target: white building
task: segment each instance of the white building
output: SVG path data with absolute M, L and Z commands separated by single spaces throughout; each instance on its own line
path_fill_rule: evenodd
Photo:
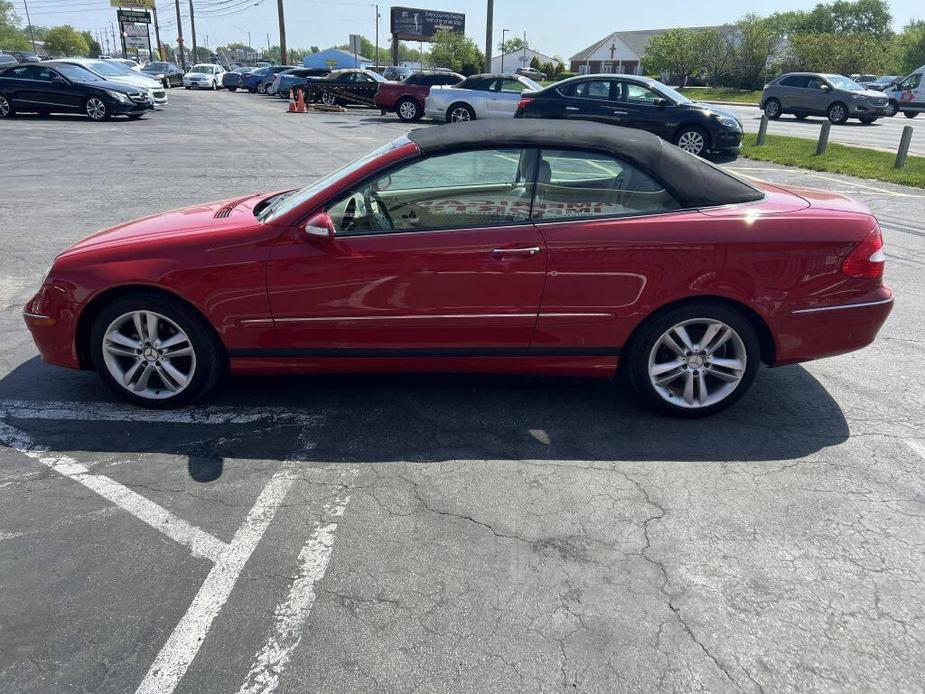
M 541 65 L 548 62 L 555 64 L 559 62 L 556 58 L 540 53 L 529 48 L 526 48 L 493 57 L 491 64 L 491 72 L 496 73 L 512 73 L 516 70 L 523 67 L 529 67 L 534 57 L 538 60 Z

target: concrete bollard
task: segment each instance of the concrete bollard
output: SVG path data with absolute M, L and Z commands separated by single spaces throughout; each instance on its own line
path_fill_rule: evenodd
M 831 126 L 831 121 L 825 121 L 822 125 L 816 149 L 816 155 L 821 155 L 825 153 L 827 148 Z
M 762 115 L 756 142 L 756 146 L 761 146 L 765 144 L 765 142 L 769 120 L 766 115 Z
M 912 136 L 913 132 L 913 128 L 910 126 L 904 126 L 894 165 L 894 168 L 901 169 L 905 167 Z

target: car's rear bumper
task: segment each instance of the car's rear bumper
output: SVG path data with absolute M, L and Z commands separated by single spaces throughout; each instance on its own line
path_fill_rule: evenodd
M 775 366 L 807 361 L 842 354 L 860 349 L 872 343 L 893 308 L 893 294 L 889 287 L 883 286 L 862 297 L 857 297 L 848 303 L 792 309 L 775 317 L 771 327 L 776 337 L 776 351 Z

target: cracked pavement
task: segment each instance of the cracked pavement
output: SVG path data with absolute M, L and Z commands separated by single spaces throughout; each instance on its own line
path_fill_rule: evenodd
M 925 387 L 921 371 L 925 252 L 924 191 L 740 160 L 727 165 L 746 175 L 851 193 L 870 205 L 885 228 L 888 280 L 898 301 L 876 344 L 863 351 L 805 365 L 760 371 L 751 392 L 731 410 L 707 421 L 672 420 L 643 411 L 613 383 L 495 376 L 345 376 L 230 380 L 184 420 L 128 418 L 93 375 L 41 365 L 19 314 L 55 253 L 84 235 L 122 220 L 192 203 L 301 184 L 404 132 L 406 126 L 368 111 L 290 117 L 283 102 L 246 94 L 169 91 L 170 106 L 137 123 L 25 118 L 0 122 L 1 245 L 8 262 L 0 274 L 0 415 L 46 456 L 60 456 L 137 494 L 224 543 L 230 543 L 271 476 L 288 465 L 294 480 L 177 688 L 182 694 L 237 692 L 303 570 L 299 554 L 335 499 L 350 492 L 325 572 L 314 586 L 313 602 L 273 686 L 277 692 L 921 692 L 925 655 Z M 208 576 L 213 564 L 56 469 L 14 448 L 0 446 L 0 692 L 134 692 Z

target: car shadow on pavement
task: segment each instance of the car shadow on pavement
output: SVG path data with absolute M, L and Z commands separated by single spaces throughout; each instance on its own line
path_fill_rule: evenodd
M 152 421 L 67 421 L 17 418 L 12 410 L 7 419 L 45 449 L 111 454 L 156 453 L 187 455 L 190 477 L 203 483 L 219 479 L 224 459 L 284 460 L 292 456 L 301 438 L 313 444 L 297 454 L 302 461 L 323 463 L 426 462 L 456 460 L 659 461 L 768 461 L 799 459 L 848 439 L 849 428 L 841 409 L 821 384 L 801 366 L 761 370 L 750 392 L 732 408 L 708 419 L 681 419 L 656 414 L 642 408 L 621 384 L 612 381 L 488 375 L 358 375 L 270 378 L 232 377 L 207 398 L 188 409 L 194 414 L 217 408 L 258 412 L 267 407 L 267 417 L 250 423 L 211 424 Z M 115 402 L 94 373 L 54 369 L 33 358 L 0 380 L 0 403 L 11 401 L 93 403 Z

